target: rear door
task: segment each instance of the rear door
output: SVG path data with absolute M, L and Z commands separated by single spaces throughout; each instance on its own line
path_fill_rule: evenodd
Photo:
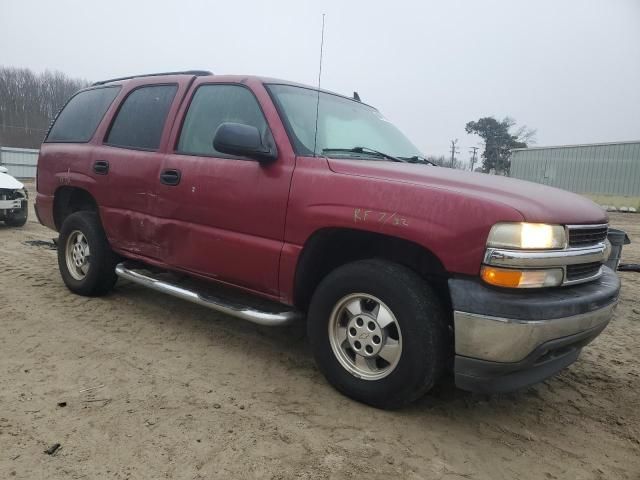
M 93 87 L 76 93 L 67 103 L 57 116 L 40 150 L 38 161 L 36 206 L 41 223 L 53 229 L 59 228 L 54 219 L 54 200 L 57 189 L 61 187 L 70 186 L 86 190 L 101 204 L 103 183 L 96 180 L 91 165 L 91 161 L 96 134 L 105 116 L 111 116 L 108 112 L 114 109 L 115 100 L 121 90 L 121 85 Z
M 157 206 L 159 251 L 155 253 L 172 266 L 276 297 L 278 293 L 278 266 L 283 242 L 287 200 L 295 159 L 280 120 L 263 85 L 256 80 L 243 82 L 235 77 L 196 80 L 178 117 L 171 139 L 173 150 L 164 159 L 161 175 Z M 218 126 L 225 122 L 243 123 L 257 127 L 264 136 L 273 135 L 278 151 L 278 159 L 266 165 L 252 159 L 221 154 L 213 149 L 213 136 Z M 170 176 L 163 180 L 163 175 L 172 175 L 176 183 L 170 184 Z
M 180 80 L 165 82 L 128 85 L 123 99 L 111 121 L 102 133 L 102 141 L 93 151 L 92 165 L 95 180 L 102 185 L 101 214 L 105 229 L 114 248 L 145 257 L 153 256 L 156 251 L 152 246 L 155 226 L 153 214 L 156 198 L 157 182 L 164 154 L 165 127 L 169 129 L 167 120 L 176 111 L 180 96 Z

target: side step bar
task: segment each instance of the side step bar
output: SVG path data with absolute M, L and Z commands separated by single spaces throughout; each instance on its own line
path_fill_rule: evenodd
M 293 309 L 276 312 L 271 312 L 260 310 L 244 305 L 235 304 L 213 295 L 197 292 L 163 280 L 153 277 L 151 273 L 146 270 L 123 263 L 119 263 L 115 270 L 118 276 L 151 289 L 200 305 L 225 314 L 261 325 L 268 326 L 280 326 L 287 325 L 303 317 L 302 313 Z

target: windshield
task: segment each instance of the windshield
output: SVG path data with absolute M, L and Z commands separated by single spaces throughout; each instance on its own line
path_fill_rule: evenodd
M 318 154 L 336 157 L 366 157 L 381 158 L 377 155 L 372 155 L 372 151 L 376 150 L 395 157 L 409 157 L 420 156 L 419 150 L 391 123 L 384 118 L 376 109 L 356 101 L 332 94 L 321 92 L 319 96 L 317 144 L 314 151 Z M 267 86 L 279 109 L 294 144 L 297 153 L 303 155 L 313 155 L 318 91 L 312 89 L 288 85 L 273 85 Z

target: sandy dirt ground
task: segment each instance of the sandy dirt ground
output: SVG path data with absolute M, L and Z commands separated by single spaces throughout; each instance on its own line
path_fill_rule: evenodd
M 335 392 L 318 372 L 308 350 L 303 328 L 268 329 L 212 313 L 208 310 L 120 281 L 112 295 L 94 300 L 73 295 L 61 284 L 54 250 L 24 242 L 51 240 L 55 233 L 37 224 L 33 215 L 23 229 L 0 228 L 0 479 L 148 479 L 255 478 L 262 479 L 319 478 L 486 479 L 640 479 L 640 273 L 621 273 L 623 288 L 619 307 L 611 326 L 584 351 L 578 362 L 553 379 L 519 393 L 489 397 L 460 392 L 447 382 L 417 403 L 401 411 L 385 412 L 356 403 Z M 635 243 L 625 249 L 623 260 L 640 264 L 640 215 L 614 214 L 612 224 L 628 231 Z M 43 452 L 57 442 L 62 445 L 52 456 Z

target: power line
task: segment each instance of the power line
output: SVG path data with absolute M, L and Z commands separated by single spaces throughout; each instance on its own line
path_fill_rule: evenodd
M 480 148 L 478 147 L 470 147 L 470 152 L 472 152 L 472 157 L 470 161 L 470 170 L 473 171 L 475 163 L 476 163 L 477 155 L 477 150 Z
M 451 162 L 450 167 L 454 169 L 455 157 L 455 153 L 459 153 L 459 149 L 457 147 L 458 139 L 454 139 L 456 140 L 451 140 Z

